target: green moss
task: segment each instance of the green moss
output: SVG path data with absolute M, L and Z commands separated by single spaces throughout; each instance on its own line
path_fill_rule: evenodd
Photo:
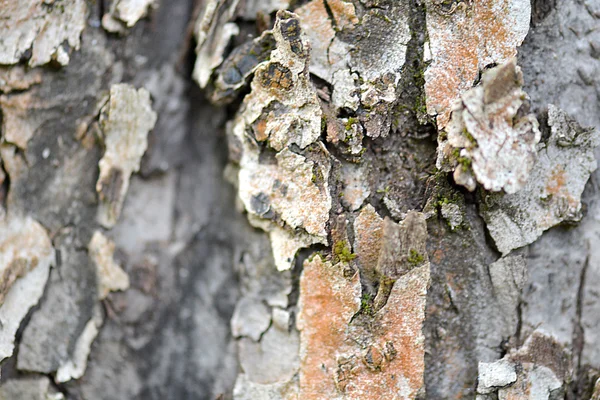
M 350 117 L 346 123 L 345 126 L 345 130 L 348 131 L 352 129 L 352 126 L 358 122 L 358 119 L 354 117 Z
M 451 204 L 457 204 L 460 206 L 463 201 L 462 197 L 461 196 L 458 192 L 450 192 L 449 194 L 441 193 L 438 194 L 436 200 L 434 204 L 436 208 L 439 208 L 444 205 Z
M 425 84 L 424 72 L 424 69 L 417 69 L 413 75 L 414 78 L 417 83 Z
M 352 133 L 348 131 L 346 131 L 345 138 L 344 136 L 343 142 L 348 145 L 350 145 L 351 142 L 354 137 Z
M 420 88 L 420 94 L 416 96 L 413 111 L 417 114 L 423 115 L 427 115 L 426 99 L 423 87 L 425 86 L 424 68 L 420 67 L 415 69 L 413 75 L 414 85 L 418 88 Z
M 357 256 L 351 252 L 345 241 L 336 241 L 333 247 L 334 258 L 334 262 L 339 262 L 348 263 L 355 259 Z
M 460 155 L 460 150 L 459 148 L 455 148 L 452 153 L 453 157 L 455 158 L 459 165 L 463 166 L 466 170 L 470 168 L 472 164 L 472 160 L 470 158 L 466 157 Z
M 383 13 L 379 11 L 376 11 L 368 15 L 375 17 L 379 19 L 388 23 L 392 23 L 392 21 L 388 16 Z
M 315 185 L 320 185 L 324 182 L 324 178 L 322 173 L 320 169 L 315 165 L 312 169 L 311 182 Z
M 421 264 L 424 260 L 424 256 L 414 249 L 410 249 L 409 254 L 407 260 L 411 265 L 416 266 Z
M 470 168 L 472 164 L 472 160 L 469 158 L 460 156 L 457 160 L 459 164 L 468 169 Z
M 466 128 L 462 131 L 463 134 L 471 144 L 473 144 L 474 147 L 477 146 L 477 142 L 475 138 L 470 134 Z
M 327 119 L 325 115 L 323 115 L 321 119 L 321 131 L 324 132 L 326 131 L 327 125 Z
M 322 259 L 324 259 L 323 254 L 319 251 L 312 253 L 308 258 L 308 262 L 312 262 L 316 256 L 318 256 Z
M 374 313 L 372 296 L 368 293 L 363 293 L 361 297 L 361 311 L 365 314 L 371 315 Z
M 425 96 L 424 95 L 420 95 L 416 97 L 414 111 L 415 113 L 424 115 L 427 114 L 427 109 Z

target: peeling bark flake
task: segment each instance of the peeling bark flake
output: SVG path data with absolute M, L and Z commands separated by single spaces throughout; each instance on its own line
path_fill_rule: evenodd
M 443 129 L 449 122 L 452 105 L 464 92 L 472 87 L 478 76 L 479 72 L 489 65 L 502 64 L 516 55 L 516 49 L 523 41 L 529 29 L 531 10 L 531 0 L 464 0 L 453 2 L 434 0 L 427 0 L 427 29 L 432 62 L 425 72 L 425 86 L 427 110 L 430 115 L 437 115 L 438 128 Z
M 276 44 L 268 62 L 260 64 L 256 69 L 251 92 L 246 97 L 231 127 L 231 133 L 243 147 L 239 163 L 239 195 L 249 215 L 250 223 L 270 233 L 276 266 L 279 270 L 290 269 L 298 249 L 316 243 L 327 244 L 327 225 L 331 203 L 331 196 L 327 187 L 330 169 L 329 153 L 320 142 L 322 111 L 314 88 L 308 75 L 309 46 L 295 14 L 280 11 L 273 32 Z
M 86 24 L 87 7 L 85 0 L 67 0 L 55 1 L 33 0 L 0 0 L 0 7 L 0 59 L 0 64 L 16 64 L 27 58 L 29 66 L 33 67 L 46 64 L 53 60 L 64 66 L 68 64 L 70 60 L 69 53 L 70 49 L 78 50 L 80 46 L 80 36 Z
M 539 400 L 550 400 L 564 398 L 567 381 L 571 366 L 569 357 L 566 350 L 559 345 L 554 338 L 540 331 L 534 331 L 520 348 L 511 350 L 503 359 L 490 363 L 479 363 L 479 375 L 477 391 L 477 399 L 489 399 L 493 398 L 506 399 Z
M 125 34 L 127 29 L 132 27 L 142 18 L 147 15 L 149 9 L 156 6 L 155 0 L 116 0 L 112 2 L 109 12 L 102 17 L 102 24 L 103 28 L 110 32 Z
M 481 85 L 466 92 L 454 106 L 448 129 L 447 139 L 439 139 L 437 167 L 447 171 L 454 171 L 454 180 L 471 191 L 475 190 L 477 180 L 486 190 L 513 193 L 524 186 L 536 160 L 536 146 L 541 136 L 536 118 L 531 113 L 523 116 L 518 115 L 526 97 L 522 89 L 523 82 L 521 70 L 516 64 L 516 58 L 507 63 L 492 69 L 484 73 Z
M 98 212 L 98 220 L 104 227 L 112 227 L 118 219 L 129 184 L 131 174 L 138 171 L 141 159 L 147 147 L 147 135 L 154 126 L 157 118 L 156 113 L 152 110 L 149 92 L 142 88 L 138 90 L 129 85 L 123 84 L 114 84 L 111 89 L 109 99 L 101 112 L 100 125 L 104 135 L 105 153 L 99 163 L 100 173 L 96 187 L 100 201 Z
M 427 290 L 429 283 L 429 262 L 416 268 L 399 278 L 395 283 L 385 306 L 370 316 L 370 322 L 353 320 L 361 305 L 361 285 L 357 272 L 350 278 L 344 276 L 344 270 L 340 264 L 333 265 L 324 261 L 317 255 L 310 261 L 305 262 L 300 284 L 299 314 L 297 324 L 301 336 L 300 398 L 315 399 L 379 399 L 394 398 L 407 400 L 412 399 L 423 393 L 424 355 L 424 337 L 422 331 Z
M 115 263 L 113 256 L 115 248 L 115 244 L 111 241 L 99 231 L 95 231 L 88 246 L 89 255 L 96 267 L 96 271 L 98 290 L 98 296 L 99 300 L 103 300 L 111 291 L 124 290 L 128 289 L 130 283 L 127 273 L 121 269 L 119 265 Z
M 306 260 L 300 280 L 300 289 L 299 312 L 297 323 L 301 338 L 300 357 L 300 398 L 320 398 L 337 399 L 339 395 L 336 385 L 345 385 L 345 372 L 339 371 L 347 361 L 353 364 L 348 373 L 360 364 L 358 357 L 342 360 L 340 355 L 345 352 L 348 326 L 352 318 L 360 308 L 361 289 L 359 275 L 355 273 L 351 279 L 344 278 L 341 266 L 324 261 L 318 254 L 310 261 Z
M 37 304 L 43 293 L 49 274 L 50 266 L 55 264 L 55 252 L 49 237 L 43 227 L 29 217 L 20 217 L 8 215 L 0 223 L 0 361 L 12 355 L 14 346 L 15 335 L 23 319 L 27 314 L 30 308 Z
M 194 34 L 197 42 L 196 49 L 196 62 L 194 66 L 193 75 L 194 79 L 202 89 L 206 87 L 213 72 L 221 63 L 224 58 L 224 52 L 232 37 L 239 33 L 239 29 L 237 25 L 230 21 L 234 18 L 237 5 L 240 0 L 209 0 L 204 1 L 194 28 Z
M 506 254 L 512 250 L 532 243 L 546 230 L 564 221 L 577 222 L 581 217 L 581 195 L 591 174 L 597 167 L 594 150 L 600 142 L 600 136 L 596 130 L 582 128 L 564 112 L 550 104 L 548 112 L 548 122 L 552 132 L 546 143 L 540 144 L 538 152 L 538 159 L 524 188 L 513 194 L 487 194 L 482 203 L 481 212 L 490 233 L 500 252 Z
M 91 351 L 91 347 L 93 342 L 97 336 L 104 321 L 101 308 L 98 304 L 94 310 L 93 316 L 86 324 L 80 336 L 76 340 L 74 349 L 71 358 L 61 364 L 56 372 L 56 382 L 63 383 L 73 379 L 78 379 L 84 376 L 87 366 L 87 360 Z

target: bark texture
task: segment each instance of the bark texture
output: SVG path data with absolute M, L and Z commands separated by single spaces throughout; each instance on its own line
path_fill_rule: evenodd
M 598 169 L 600 114 L 600 2 L 593 0 L 67 0 L 0 1 L 0 399 L 234 399 L 238 400 L 283 399 L 600 399 L 600 249 Z

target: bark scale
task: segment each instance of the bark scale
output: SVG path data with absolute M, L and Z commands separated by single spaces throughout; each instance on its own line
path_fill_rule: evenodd
M 531 1 L 527 0 L 332 0 L 22 1 L 0 0 L 0 89 L 3 216 L 0 225 L 0 399 L 84 399 L 227 398 L 240 399 L 436 399 L 455 398 L 600 399 L 597 285 L 599 281 L 596 149 L 600 124 L 600 4 L 592 0 Z

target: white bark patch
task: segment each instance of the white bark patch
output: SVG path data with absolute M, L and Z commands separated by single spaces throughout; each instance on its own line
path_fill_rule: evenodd
M 437 167 L 446 170 L 454 170 L 454 178 L 457 183 L 472 191 L 476 188 L 476 180 L 487 190 L 514 193 L 525 185 L 536 158 L 536 146 L 541 136 L 536 118 L 531 114 L 521 116 L 517 115 L 526 97 L 522 89 L 522 72 L 516 64 L 516 58 L 507 63 L 486 72 L 482 78 L 482 84 L 465 93 L 453 109 L 452 116 L 448 129 L 447 141 L 440 140 Z
M 102 17 L 102 25 L 108 32 L 125 33 L 127 29 L 132 27 L 142 18 L 146 16 L 150 8 L 156 6 L 155 0 L 116 0 L 111 5 L 109 12 Z
M 357 112 L 360 102 L 358 84 L 359 78 L 358 74 L 352 73 L 347 69 L 342 69 L 333 73 L 332 80 L 333 91 L 331 96 L 332 104 L 336 109 L 347 108 Z
M 486 394 L 494 392 L 499 388 L 512 384 L 517 380 L 516 367 L 514 364 L 506 360 L 502 359 L 492 363 L 479 362 L 479 371 L 477 391 L 480 394 Z
M 348 71 L 348 63 L 351 56 L 349 51 L 352 47 L 336 38 L 336 30 L 352 31 L 359 22 L 354 5 L 350 2 L 345 0 L 313 0 L 295 10 L 307 35 L 311 48 L 310 72 L 331 83 L 335 73 L 343 70 Z M 332 15 L 329 15 L 328 8 Z
M 244 122 L 248 125 L 257 124 L 254 128 L 256 140 L 260 142 L 267 139 L 270 146 L 278 151 L 292 144 L 296 144 L 303 149 L 320 138 L 322 111 L 313 85 L 306 70 L 309 48 L 308 42 L 299 26 L 296 16 L 284 19 L 289 26 L 282 27 L 279 18 L 273 31 L 276 47 L 271 54 L 270 61 L 259 65 L 255 73 L 255 78 L 252 83 L 252 91 L 245 99 L 242 109 Z
M 581 217 L 581 195 L 591 174 L 597 167 L 594 150 L 600 142 L 600 137 L 595 130 L 581 128 L 578 124 L 565 113 L 550 104 L 548 112 L 548 120 L 551 130 L 551 135 L 547 142 L 539 145 L 537 162 L 525 187 L 515 194 L 489 194 L 484 200 L 481 213 L 500 252 L 507 255 L 511 250 L 532 243 L 546 230 L 564 221 L 578 221 Z
M 72 357 L 61 365 L 56 372 L 56 381 L 60 383 L 66 382 L 72 379 L 80 379 L 84 374 L 87 367 L 87 360 L 91 350 L 91 346 L 98 334 L 103 322 L 102 310 L 98 304 L 94 311 L 94 315 L 87 323 L 83 331 L 76 341 Z
M 33 377 L 17 378 L 4 381 L 0 387 L 0 399 L 5 400 L 11 400 L 15 399 L 26 400 L 64 400 L 64 395 L 51 387 L 49 378 L 45 376 L 41 376 L 39 377 Z
M 257 342 L 259 341 L 262 334 L 269 328 L 271 321 L 271 313 L 269 308 L 259 299 L 255 298 L 243 297 L 237 304 L 231 319 L 231 329 L 233 336 L 237 338 L 242 337 L 248 337 Z
M 275 265 L 279 271 L 287 270 L 293 267 L 293 263 L 296 254 L 300 249 L 309 247 L 313 244 L 327 244 L 327 239 L 324 237 L 317 237 L 301 232 L 296 232 L 271 225 L 266 229 L 270 229 L 270 238 Z
M 329 165 L 321 167 L 314 162 L 307 160 L 304 156 L 296 154 L 286 149 L 276 155 L 277 165 L 263 165 L 258 163 L 241 169 L 239 174 L 240 186 L 239 195 L 249 213 L 265 218 L 276 215 L 292 229 L 303 228 L 308 234 L 325 238 L 327 234 L 325 225 L 329 218 L 328 212 L 331 200 L 329 193 L 322 190 L 316 182 L 314 169 L 318 169 L 326 182 L 329 174 Z
M 30 308 L 37 304 L 43 293 L 49 274 L 50 266 L 55 263 L 55 253 L 50 239 L 42 226 L 29 217 L 8 216 L 0 222 L 0 293 L 3 299 L 0 306 L 0 361 L 11 356 L 14 348 L 15 335 L 23 319 L 27 314 Z
M 99 231 L 95 231 L 88 245 L 89 256 L 95 265 L 96 269 L 96 278 L 98 289 L 98 300 L 104 300 L 111 291 L 124 290 L 128 289 L 130 284 L 129 277 L 113 259 L 115 244 L 111 241 Z M 98 302 L 94 309 L 92 316 L 75 342 L 75 346 L 72 354 L 69 359 L 61 363 L 56 373 L 56 381 L 60 383 L 68 381 L 72 379 L 80 379 L 84 374 L 87 367 L 87 362 L 91 349 L 91 345 L 97 336 L 104 321 L 102 310 Z
M 254 400 L 258 399 L 269 400 L 296 399 L 298 395 L 298 388 L 296 382 L 281 382 L 269 384 L 262 384 L 253 382 L 247 375 L 242 373 L 238 375 L 233 392 L 233 396 L 234 400 Z
M 290 382 L 298 371 L 299 365 L 299 336 L 297 331 L 289 329 L 290 325 L 290 316 L 288 312 L 274 308 L 273 313 L 273 323 L 257 342 L 247 338 L 240 340 L 238 347 L 241 368 L 252 382 L 260 384 L 273 384 Z
M 29 65 L 33 67 L 45 64 L 53 60 L 62 65 L 69 64 L 69 49 L 79 50 L 80 44 L 80 36 L 86 24 L 87 7 L 84 0 L 0 0 L 0 60 L 0 64 L 17 64 L 31 50 Z
M 312 0 L 296 10 L 309 41 L 311 48 L 310 72 L 333 85 L 332 104 L 336 109 L 348 108 L 356 111 L 361 103 L 372 111 L 360 119 L 366 125 L 366 135 L 374 138 L 387 135 L 390 128 L 390 122 L 386 117 L 391 106 L 397 101 L 396 92 L 400 80 L 401 72 L 406 60 L 407 46 L 411 38 L 408 7 L 402 2 L 393 2 L 385 7 L 375 7 L 367 9 L 360 19 L 353 3 L 347 0 Z M 357 142 L 353 154 L 357 155 L 362 148 L 362 144 Z M 363 141 L 361 136 L 356 142 Z
M 114 84 L 111 89 L 109 99 L 101 112 L 100 124 L 104 137 L 106 151 L 99 163 L 100 173 L 96 187 L 100 201 L 98 213 L 98 220 L 104 227 L 112 227 L 118 219 L 129 184 L 131 174 L 138 171 L 141 159 L 147 147 L 147 135 L 154 126 L 157 118 L 156 113 L 152 110 L 150 96 L 147 90 L 142 88 L 138 90 L 127 84 Z
M 569 379 L 571 367 L 571 362 L 568 353 L 558 344 L 554 338 L 538 330 L 533 332 L 527 339 L 521 348 L 511 350 L 504 358 L 492 363 L 479 362 L 478 393 L 478 399 L 486 399 L 494 393 L 494 398 L 509 399 L 546 400 L 564 398 L 565 380 Z
M 456 230 L 458 228 L 463 224 L 464 220 L 464 216 L 463 212 L 461 208 L 458 204 L 452 203 L 443 203 L 440 208 L 441 215 L 447 222 L 449 226 L 452 230 Z
M 361 22 L 367 29 L 367 36 L 356 45 L 355 54 L 351 59 L 351 64 L 354 70 L 367 82 L 373 83 L 378 80 L 386 81 L 386 75 L 390 74 L 395 76 L 396 85 L 400 77 L 400 72 L 405 63 L 407 47 L 411 37 L 409 22 L 409 12 L 405 10 L 403 5 L 399 4 L 390 8 L 388 15 L 381 9 L 373 8 L 362 18 Z
M 341 179 L 344 185 L 341 202 L 352 211 L 358 210 L 371 193 L 368 180 L 369 176 L 369 168 L 370 166 L 365 163 L 356 164 L 352 163 L 343 163 L 341 171 Z
M 88 246 L 89 254 L 96 267 L 96 271 L 98 290 L 98 296 L 99 300 L 104 300 L 110 291 L 124 290 L 128 289 L 130 284 L 128 275 L 113 259 L 115 248 L 115 244 L 111 241 L 99 231 L 95 231 Z
M 194 33 L 196 40 L 196 61 L 193 72 L 193 77 L 198 83 L 201 88 L 205 88 L 208 83 L 213 71 L 222 63 L 225 51 L 232 37 L 239 33 L 239 29 L 237 25 L 230 21 L 234 19 L 237 5 L 240 0 L 206 0 L 201 10 L 194 28 Z
M 330 171 L 329 154 L 320 141 L 322 111 L 314 88 L 309 78 L 307 68 L 309 47 L 295 14 L 280 11 L 273 32 L 276 44 L 269 61 L 259 64 L 256 70 L 251 93 L 247 95 L 231 128 L 233 135 L 242 146 L 239 176 L 239 196 L 249 214 L 250 223 L 270 232 L 276 266 L 279 270 L 290 269 L 297 250 L 310 244 L 327 242 L 326 224 L 329 218 L 331 199 L 327 186 Z

